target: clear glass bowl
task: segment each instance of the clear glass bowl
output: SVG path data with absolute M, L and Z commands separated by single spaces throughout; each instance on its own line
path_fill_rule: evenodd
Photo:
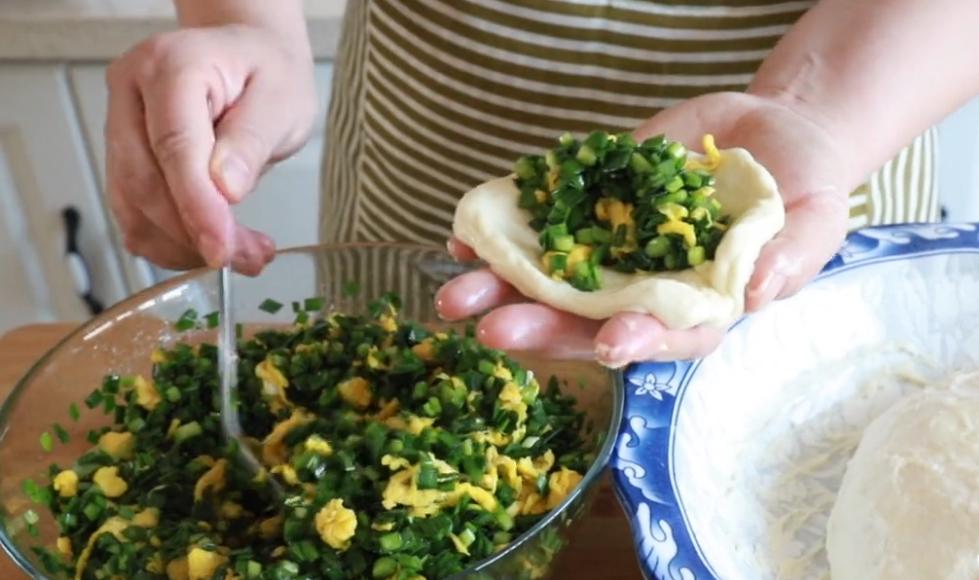
M 45 507 L 31 505 L 21 486 L 28 477 L 44 483 L 49 464 L 69 465 L 89 447 L 85 433 L 106 423 L 107 419 L 100 411 L 88 411 L 82 403 L 107 374 L 150 374 L 150 355 L 157 346 L 183 340 L 216 342 L 215 330 L 176 331 L 173 324 L 190 308 L 203 315 L 217 310 L 217 275 L 212 271 L 198 269 L 130 297 L 76 330 L 37 362 L 16 387 L 0 409 L 0 545 L 27 574 L 38 579 L 48 577 L 31 547 L 39 545 L 52 546 L 57 526 Z M 235 319 L 245 325 L 291 324 L 294 315 L 288 306 L 274 316 L 257 308 L 266 297 L 287 304 L 314 296 L 324 296 L 326 305 L 351 314 L 365 311 L 368 302 L 391 290 L 403 297 L 403 315 L 428 326 L 447 327 L 435 314 L 432 297 L 441 284 L 464 270 L 440 249 L 392 244 L 353 245 L 308 247 L 284 251 L 256 278 L 235 276 Z M 504 550 L 470 568 L 462 576 L 482 578 L 539 578 L 547 576 L 560 550 L 568 544 L 577 521 L 587 510 L 610 456 L 620 421 L 624 395 L 620 377 L 592 363 L 561 361 L 515 355 L 541 378 L 557 374 L 588 414 L 597 458 L 578 487 L 565 501 Z M 52 452 L 44 451 L 39 441 L 45 431 L 50 433 L 57 422 L 71 435 L 67 445 L 56 441 Z M 23 516 L 32 507 L 40 517 L 38 538 L 28 534 Z M 77 423 L 69 417 L 69 404 L 75 401 L 83 411 Z M 361 289 L 354 296 L 349 290 L 355 285 Z

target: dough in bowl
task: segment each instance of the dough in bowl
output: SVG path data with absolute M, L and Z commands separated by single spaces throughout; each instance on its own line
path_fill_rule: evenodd
M 492 180 L 475 188 L 464 196 L 457 207 L 454 222 L 454 235 L 472 248 L 493 271 L 532 299 L 590 319 L 605 319 L 617 313 L 630 311 L 651 314 L 670 328 L 681 329 L 704 325 L 726 328 L 743 314 L 745 289 L 761 249 L 784 225 L 784 208 L 774 177 L 744 149 L 722 150 L 719 164 L 713 171 L 716 181 L 716 197 L 732 220 L 716 251 L 715 258 L 693 268 L 670 272 L 624 274 L 608 268 L 601 268 L 603 287 L 594 291 L 581 291 L 562 280 L 552 278 L 543 270 L 538 235 L 530 225 L 528 213 L 518 207 L 519 191 L 512 176 Z M 699 159 L 703 157 L 691 152 L 690 158 Z
M 901 400 L 871 423 L 865 431 L 855 454 L 849 463 L 827 528 L 827 549 L 833 580 L 973 580 L 979 577 L 979 392 L 973 379 L 972 389 L 936 389 L 915 394 Z

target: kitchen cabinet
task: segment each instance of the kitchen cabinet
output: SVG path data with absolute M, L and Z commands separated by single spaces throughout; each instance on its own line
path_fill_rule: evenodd
M 92 314 L 92 308 L 80 294 L 85 294 L 91 302 L 112 303 L 124 297 L 129 289 L 124 280 L 118 253 L 87 153 L 65 69 L 58 65 L 10 65 L 0 65 L 0 296 L 4 300 L 0 312 L 0 330 L 31 321 L 82 320 Z M 73 236 L 77 253 L 65 253 L 70 237 L 64 216 L 67 209 L 79 219 L 78 236 Z

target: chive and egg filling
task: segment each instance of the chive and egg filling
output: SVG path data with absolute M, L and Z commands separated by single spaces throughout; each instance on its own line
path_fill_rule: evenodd
M 730 221 L 714 194 L 715 179 L 712 173 L 720 161 L 720 155 L 710 135 L 704 137 L 705 157 L 701 160 L 689 159 L 686 148 L 679 142 L 671 142 L 661 135 L 638 143 L 629 133 L 613 134 L 596 130 L 581 141 L 569 134 L 562 135 L 556 147 L 543 154 L 520 157 L 515 166 L 515 181 L 519 191 L 518 206 L 531 214 L 530 226 L 539 233 L 542 267 L 552 277 L 566 281 L 579 290 L 593 291 L 602 287 L 601 267 L 607 267 L 623 273 L 673 271 L 686 269 L 712 259 Z
M 399 318 L 397 299 L 391 295 L 373 304 L 370 315 L 311 316 L 300 308 L 295 326 L 263 330 L 238 342 L 241 419 L 265 466 L 256 479 L 235 464 L 235 451 L 221 439 L 215 346 L 180 343 L 154 352 L 151 376 L 111 376 L 84 401 L 90 409 L 103 409 L 112 421 L 89 435 L 92 448 L 70 465 L 50 467 L 48 484 L 24 483 L 29 496 L 52 511 L 61 533 L 52 551 L 35 549 L 51 573 L 83 580 L 121 578 L 184 580 L 223 579 L 375 578 L 413 580 L 451 576 L 504 548 L 574 491 L 595 456 L 585 441 L 584 415 L 555 379 L 539 382 L 533 373 L 503 354 L 480 345 L 470 334 L 431 331 Z M 286 499 L 278 506 L 268 500 L 267 479 L 274 478 L 286 489 Z

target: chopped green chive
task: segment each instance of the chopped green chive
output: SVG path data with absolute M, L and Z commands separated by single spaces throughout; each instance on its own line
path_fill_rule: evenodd
M 69 442 L 70 438 L 69 434 L 64 427 L 57 423 L 54 422 L 53 429 L 59 441 L 64 444 Z
M 76 402 L 72 402 L 69 406 L 69 415 L 72 420 L 76 422 L 80 419 L 80 410 Z
M 269 298 L 267 298 L 260 304 L 258 308 L 263 311 L 270 314 L 275 314 L 281 310 L 284 304 Z
M 195 328 L 197 324 L 198 314 L 196 310 L 192 309 L 187 309 L 174 324 L 174 328 L 179 332 L 183 332 Z
M 52 452 L 54 447 L 54 439 L 50 433 L 45 431 L 40 436 L 40 444 L 42 448 L 45 452 Z

